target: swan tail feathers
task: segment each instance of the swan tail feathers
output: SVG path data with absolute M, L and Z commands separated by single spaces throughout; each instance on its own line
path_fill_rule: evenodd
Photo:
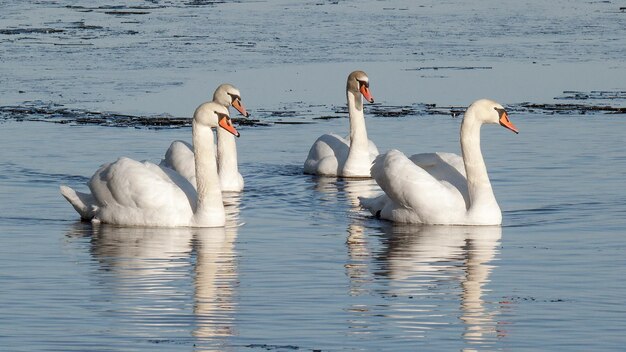
M 373 215 L 378 218 L 380 218 L 382 210 L 385 206 L 387 202 L 387 198 L 385 194 L 380 195 L 375 197 L 358 197 L 361 207 L 369 211 Z
M 91 194 L 77 192 L 73 189 L 64 185 L 60 185 L 60 191 L 63 196 L 73 207 L 80 215 L 82 220 L 91 220 L 94 216 L 97 207 L 95 204 L 95 200 Z

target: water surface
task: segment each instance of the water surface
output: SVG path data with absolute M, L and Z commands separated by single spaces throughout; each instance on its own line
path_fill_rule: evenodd
M 274 351 L 621 350 L 626 342 L 624 296 L 626 206 L 624 128 L 625 16 L 615 2 L 485 2 L 475 5 L 452 2 L 370 1 L 274 2 L 152 1 L 95 5 L 82 1 L 0 3 L 0 81 L 0 150 L 0 344 L 9 351 L 57 350 L 68 351 Z M 345 78 L 354 68 L 367 70 L 377 104 L 365 108 L 369 134 L 382 152 L 394 147 L 408 154 L 432 151 L 458 152 L 459 114 L 474 98 L 491 97 L 504 104 L 521 132 L 518 136 L 497 126 L 484 126 L 482 148 L 504 219 L 501 227 L 400 226 L 376 220 L 357 206 L 356 197 L 380 192 L 373 181 L 303 176 L 301 167 L 311 144 L 322 133 L 346 134 Z M 224 80 L 238 85 L 249 111 L 266 126 L 240 126 L 239 162 L 247 186 L 242 194 L 227 196 L 228 225 L 218 229 L 144 229 L 79 223 L 77 214 L 58 192 L 61 183 L 86 191 L 85 182 L 100 165 L 122 156 L 158 162 L 173 139 L 191 140 L 189 125 L 155 128 L 127 122 L 136 116 L 186 117 Z M 100 112 L 111 122 L 88 121 Z
M 159 131 L 34 123 L 4 122 L 1 136 L 13 158 L 3 161 L 2 194 L 3 339 L 10 350 L 55 349 L 72 350 L 179 349 L 339 350 L 480 349 L 557 349 L 582 346 L 591 349 L 619 349 L 622 343 L 623 315 L 623 234 L 626 206 L 622 177 L 618 171 L 624 160 L 621 120 L 613 117 L 547 117 L 527 115 L 514 120 L 523 132 L 518 136 L 496 126 L 485 126 L 483 147 L 496 193 L 504 213 L 504 226 L 487 228 L 396 226 L 373 219 L 355 205 L 356 196 L 378 192 L 374 183 L 301 175 L 301 161 L 314 135 L 330 130 L 347 130 L 344 119 L 309 125 L 281 125 L 265 128 L 242 128 L 239 149 L 246 190 L 240 197 L 228 198 L 229 224 L 225 229 L 134 229 L 80 224 L 72 208 L 58 195 L 59 183 L 84 189 L 86 177 L 102 162 L 118 154 L 141 159 L 166 148 L 171 139 L 188 137 L 189 129 Z M 394 146 L 408 153 L 420 147 L 456 151 L 459 119 L 435 117 L 394 119 L 394 124 L 403 137 L 385 132 L 389 119 L 369 118 L 369 126 L 381 149 Z M 547 136 L 561 142 L 549 151 L 542 147 Z M 580 131 L 587 131 L 588 148 L 580 151 Z

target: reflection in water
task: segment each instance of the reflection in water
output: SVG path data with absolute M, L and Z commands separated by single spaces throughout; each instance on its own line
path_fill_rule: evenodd
M 482 297 L 485 284 L 489 281 L 489 276 L 493 266 L 487 264 L 494 259 L 501 236 L 501 226 L 413 226 L 385 224 L 383 241 L 385 248 L 378 259 L 382 268 L 381 274 L 388 282 L 389 288 L 385 295 L 398 298 L 390 300 L 390 310 L 396 312 L 390 317 L 397 321 L 401 328 L 418 336 L 425 335 L 428 330 L 437 327 L 441 328 L 456 323 L 454 319 L 458 317 L 463 323 L 464 328 L 463 337 L 467 344 L 487 344 L 497 338 L 495 317 L 496 313 L 487 307 Z M 445 307 L 454 306 L 441 304 L 446 300 L 457 300 L 460 299 L 460 311 L 444 311 Z M 457 295 L 458 287 L 459 281 L 461 291 Z
M 358 196 L 371 197 L 381 192 L 374 180 L 366 179 L 342 179 L 318 177 L 315 189 L 323 195 L 322 199 L 326 204 L 339 210 L 347 211 L 350 222 L 348 226 L 346 274 L 350 282 L 349 295 L 354 298 L 346 310 L 352 314 L 348 322 L 351 335 L 368 335 L 376 333 L 376 324 L 393 324 L 393 332 L 407 339 L 426 338 L 431 330 L 452 328 L 461 322 L 463 327 L 462 337 L 468 346 L 485 346 L 497 338 L 494 308 L 490 309 L 483 299 L 484 285 L 488 282 L 492 266 L 488 264 L 494 259 L 501 236 L 501 226 L 432 226 L 396 225 L 385 222 L 375 222 L 380 228 L 381 251 L 371 249 L 370 242 L 377 237 L 368 236 L 372 229 L 364 227 L 371 219 L 360 209 Z M 368 298 L 373 295 L 382 295 L 387 305 L 370 305 Z
M 339 178 L 318 176 L 320 177 L 314 177 L 315 183 L 315 190 L 327 196 L 323 198 L 327 201 L 346 201 L 353 210 L 360 208 L 358 197 L 371 197 L 381 192 L 382 192 L 376 183 L 374 179 L 346 178 Z
M 237 280 L 236 263 L 234 253 L 234 245 L 237 234 L 237 226 L 230 226 L 225 228 L 205 229 L 195 233 L 197 259 L 194 278 L 195 300 L 194 313 L 197 320 L 197 326 L 193 336 L 204 339 L 209 339 L 215 337 L 225 337 L 232 336 L 234 324 L 232 314 L 235 309 L 235 304 L 233 300 L 234 290 Z
M 348 260 L 345 266 L 347 275 L 350 279 L 350 288 L 349 295 L 355 296 L 366 293 L 366 285 L 372 280 L 368 270 L 368 264 L 371 256 L 367 239 L 364 233 L 364 227 L 361 220 L 364 213 L 361 211 L 358 197 L 371 197 L 381 192 L 374 179 L 357 179 L 343 178 L 315 177 L 316 185 L 315 189 L 325 195 L 324 199 L 329 202 L 338 202 L 345 203 L 349 206 L 348 215 L 351 220 L 348 226 L 348 236 L 346 242 L 348 254 Z
M 112 293 L 105 298 L 112 304 L 108 310 L 121 318 L 119 324 L 125 335 L 147 336 L 152 343 L 191 343 L 187 325 L 193 324 L 193 343 L 198 350 L 215 350 L 216 346 L 224 345 L 224 339 L 233 334 L 233 313 L 235 306 L 233 299 L 237 277 L 234 243 L 237 236 L 237 224 L 239 213 L 239 195 L 232 194 L 225 198 L 228 225 L 224 228 L 158 228 L 120 227 L 105 225 L 77 224 L 69 235 L 86 234 L 91 236 L 91 253 L 99 264 L 98 279 L 105 288 L 112 288 Z M 188 319 L 191 311 L 194 319 Z

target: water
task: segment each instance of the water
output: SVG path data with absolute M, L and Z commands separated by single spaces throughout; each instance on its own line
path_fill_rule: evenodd
M 0 118 L 0 344 L 7 351 L 60 350 L 284 351 L 403 350 L 622 350 L 626 326 L 624 300 L 626 204 L 624 115 L 586 109 L 595 106 L 625 107 L 624 14 L 611 2 L 485 3 L 478 8 L 452 2 L 367 1 L 363 2 L 138 2 L 120 7 L 61 1 L 0 3 L 1 78 L 2 106 L 38 106 L 52 114 L 22 116 L 5 109 Z M 241 171 L 247 184 L 243 194 L 226 198 L 229 222 L 224 229 L 145 229 L 84 225 L 58 192 L 60 183 L 80 189 L 99 165 L 121 156 L 158 161 L 173 139 L 190 140 L 190 128 L 121 128 L 76 122 L 87 111 L 112 111 L 122 114 L 187 116 L 223 80 L 239 85 L 249 112 L 271 126 L 242 126 L 238 147 Z M 321 116 L 343 117 L 345 76 L 356 67 L 368 71 L 377 103 L 366 110 L 369 135 L 382 151 L 394 148 L 410 153 L 440 150 L 458 152 L 459 119 L 449 115 L 478 97 L 489 96 L 506 105 L 521 132 L 518 136 L 496 126 L 484 127 L 482 148 L 504 219 L 503 227 L 440 227 L 396 226 L 374 219 L 356 206 L 356 196 L 379 192 L 373 181 L 311 177 L 302 173 L 302 163 L 314 138 L 326 132 L 347 133 L 347 119 L 316 120 Z M 63 124 L 46 122 L 58 110 L 55 104 L 74 109 Z M 573 103 L 557 114 L 551 108 Z M 406 111 L 398 117 L 389 117 L 390 112 Z M 435 103 L 437 112 L 423 105 Z

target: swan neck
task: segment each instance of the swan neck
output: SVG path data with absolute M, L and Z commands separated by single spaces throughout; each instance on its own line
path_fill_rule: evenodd
M 194 216 L 196 225 L 216 225 L 208 222 L 216 221 L 223 223 L 223 219 L 217 219 L 220 214 L 224 215 L 224 210 L 217 168 L 213 131 L 207 126 L 197 123 L 194 119 L 192 127 L 192 135 L 196 175 L 197 191 L 197 202 Z
M 347 96 L 350 126 L 350 154 L 354 150 L 358 152 L 368 152 L 369 144 L 366 128 L 363 109 L 363 104 L 361 94 L 356 94 L 348 90 Z
M 489 179 L 486 166 L 482 154 L 480 144 L 480 130 L 482 123 L 476 119 L 472 111 L 468 110 L 463 120 L 461 128 L 461 145 L 462 153 L 467 179 L 470 202 L 470 209 L 483 207 L 497 205 Z
M 238 172 L 237 149 L 236 144 L 236 137 L 222 128 L 217 128 L 217 161 L 218 173 L 221 175 L 236 175 Z

